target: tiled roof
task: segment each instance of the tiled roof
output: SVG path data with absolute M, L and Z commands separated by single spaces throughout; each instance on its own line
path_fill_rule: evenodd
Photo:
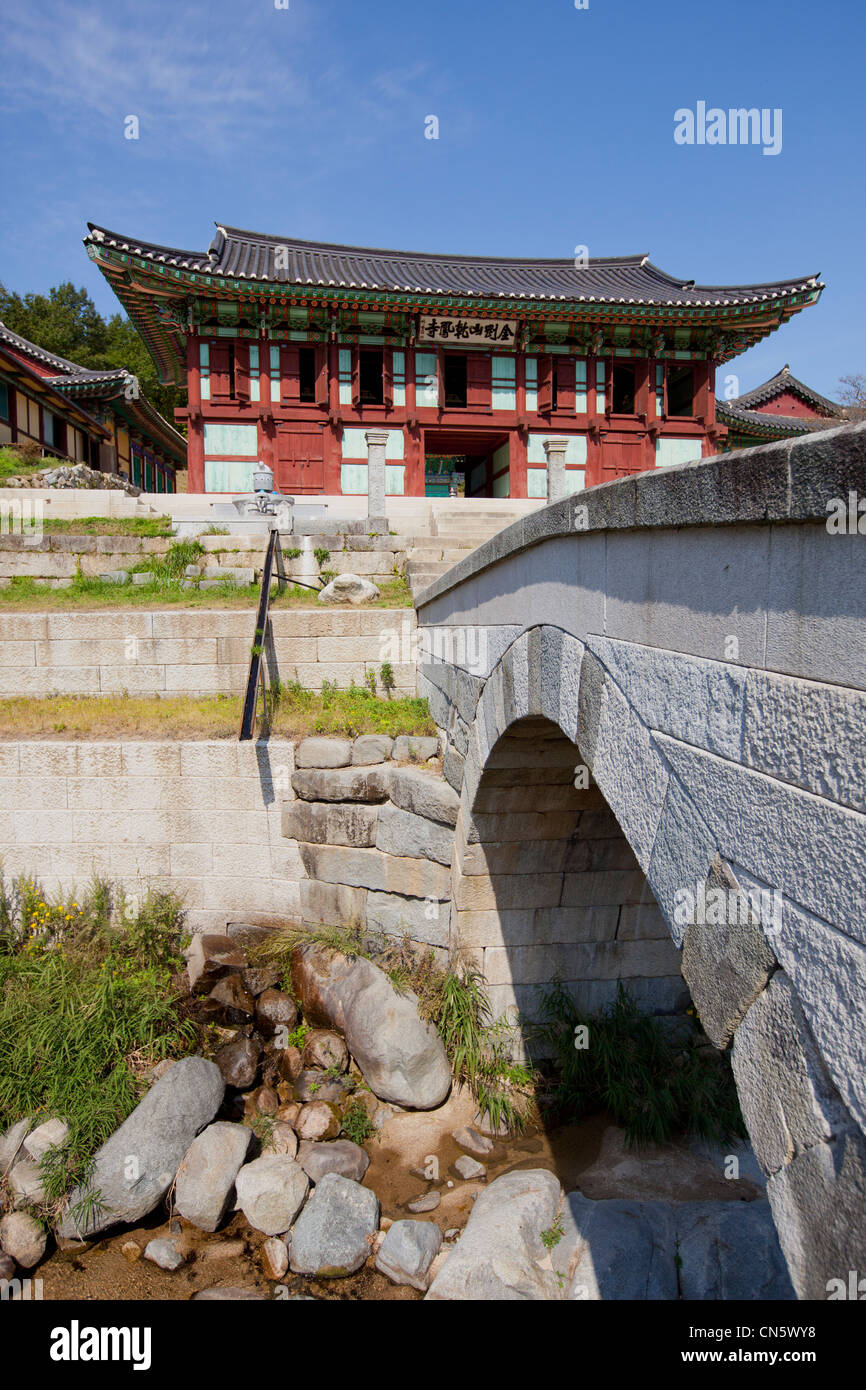
M 125 408 L 130 415 L 136 416 L 139 427 L 161 441 L 169 455 L 181 466 L 186 466 L 186 440 L 156 409 L 142 393 L 126 401 L 125 388 L 134 378 L 127 368 L 87 369 L 56 354 L 51 353 L 10 330 L 0 320 L 0 345 L 5 345 L 14 353 L 39 364 L 63 369 L 55 374 L 36 373 L 44 384 L 65 398 L 90 400 L 123 396 Z
M 95 370 L 78 368 L 76 371 L 47 378 L 52 384 L 69 387 L 81 387 L 94 393 L 102 386 L 121 384 L 130 378 L 132 374 L 125 367 L 111 369 Z
M 793 416 L 752 410 L 742 407 L 735 400 L 727 401 L 717 401 L 716 416 L 717 420 L 739 434 L 745 433 L 759 437 L 787 437 L 830 428 L 827 417 L 813 417 Z
M 0 320 L 0 341 L 27 356 L 44 365 L 56 367 L 63 376 L 81 374 L 85 369 L 70 361 L 41 348 L 9 329 Z M 56 381 L 57 377 L 49 377 L 48 380 Z
M 497 258 L 448 254 L 432 254 L 336 245 L 261 234 L 220 225 L 208 252 L 189 251 L 142 242 L 90 224 L 88 241 L 164 265 L 200 274 L 303 286 L 318 286 L 403 293 L 511 299 L 562 300 L 570 302 L 677 306 L 723 306 L 752 305 L 792 294 L 824 288 L 817 275 L 747 286 L 703 286 L 664 273 L 644 255 L 590 259 L 584 268 L 577 269 L 572 259 Z
M 735 398 L 726 404 L 739 406 L 747 409 L 766 403 L 782 393 L 791 392 L 813 406 L 827 417 L 840 417 L 844 412 L 841 406 L 824 397 L 795 377 L 786 364 L 776 375 L 754 389 Z

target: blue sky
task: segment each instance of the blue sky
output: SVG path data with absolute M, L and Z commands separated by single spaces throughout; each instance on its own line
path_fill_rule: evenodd
M 821 301 L 731 365 L 745 391 L 789 362 L 794 372 L 831 397 L 842 374 L 866 371 L 864 135 L 864 9 L 848 0 L 702 3 L 593 0 L 581 11 L 569 0 L 292 0 L 159 0 L 45 0 L 25 7 L 5 0 L 0 19 L 4 56 L 0 73 L 0 149 L 4 179 L 0 217 L 0 281 L 22 293 L 65 280 L 84 285 L 104 312 L 118 304 L 80 245 L 88 220 L 156 242 L 194 249 L 207 247 L 216 221 L 287 236 L 422 250 L 569 257 L 583 244 L 592 256 L 642 252 L 670 273 L 703 283 L 738 284 L 819 272 L 828 284 Z M 773 157 L 756 146 L 675 145 L 674 111 L 700 102 L 719 107 L 782 108 L 782 151 Z M 123 138 L 128 115 L 139 117 L 139 140 Z M 425 139 L 425 117 L 438 117 L 439 139 Z

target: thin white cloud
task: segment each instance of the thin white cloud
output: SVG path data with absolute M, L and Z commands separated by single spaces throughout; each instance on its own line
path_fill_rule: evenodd
M 4 20 L 5 61 L 0 76 L 0 90 L 6 110 L 17 114 L 38 109 L 44 122 L 68 130 L 71 126 L 97 139 L 122 133 L 123 117 L 132 114 L 163 138 L 180 144 L 195 143 L 206 153 L 210 145 L 249 139 L 249 132 L 277 119 L 280 111 L 300 111 L 313 100 L 309 79 L 297 66 L 288 65 L 276 42 L 270 48 L 261 41 L 261 26 L 245 37 L 242 31 L 203 33 L 188 23 L 189 12 L 176 8 L 158 13 L 149 6 L 128 7 L 123 14 L 98 3 L 11 11 Z M 277 11 L 269 22 L 281 22 Z

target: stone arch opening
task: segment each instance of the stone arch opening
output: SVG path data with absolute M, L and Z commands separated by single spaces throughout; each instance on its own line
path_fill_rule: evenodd
M 525 1058 L 543 1066 L 546 1048 L 539 1029 L 541 993 L 557 975 L 582 1015 L 595 1016 L 613 1004 L 621 983 L 643 1012 L 669 1022 L 676 1036 L 689 1037 L 690 1027 L 681 1030 L 692 996 L 681 972 L 681 955 L 630 842 L 575 743 L 554 719 L 532 713 L 515 719 L 492 743 L 471 796 L 467 787 L 457 827 L 452 875 L 451 945 L 481 969 L 494 1018 L 516 1013 Z M 566 1235 L 561 1267 L 570 1298 L 633 1299 L 791 1299 L 794 1295 L 756 1160 L 748 1146 L 733 1140 L 721 1147 L 682 1133 L 636 1152 L 629 1150 L 623 1126 L 605 1110 L 573 1120 L 541 1111 L 541 1124 L 524 1147 L 514 1145 L 515 1168 L 553 1167 L 565 1194 L 562 1219 Z
M 644 1011 L 667 1016 L 683 1014 L 691 996 L 680 972 L 680 954 L 634 853 L 600 789 L 595 784 L 576 744 L 551 720 L 538 716 L 517 719 L 497 741 L 487 757 L 468 816 L 458 829 L 451 943 L 483 970 L 494 1015 L 516 1010 L 525 1022 L 537 1020 L 538 991 L 558 975 L 582 1012 L 595 1013 L 613 1002 L 621 980 Z

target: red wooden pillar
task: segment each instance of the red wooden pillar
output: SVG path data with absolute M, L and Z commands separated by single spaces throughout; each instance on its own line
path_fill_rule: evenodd
M 336 416 L 339 412 L 340 407 L 339 394 L 339 346 L 336 341 L 332 341 L 327 344 L 328 398 L 328 405 L 330 416 Z
M 714 399 L 712 381 L 714 364 L 709 360 L 694 363 L 694 415 L 703 421 L 705 427 L 712 424 L 715 418 Z
M 406 427 L 404 431 L 405 464 L 404 481 L 404 494 L 408 496 L 425 496 L 425 469 L 423 432 L 417 422 L 417 402 L 415 348 L 407 345 L 405 356 Z
M 590 430 L 587 436 L 587 453 L 585 479 L 585 485 L 589 487 L 597 485 L 602 482 L 602 451 L 601 436 L 599 432 Z
M 509 432 L 509 497 L 514 498 L 524 499 L 528 497 L 527 484 L 528 431 L 518 428 Z
M 199 338 L 191 333 L 187 341 L 188 418 L 188 438 L 187 453 L 188 473 L 187 490 L 191 493 L 205 493 L 204 443 L 204 424 L 202 416 L 199 352 Z M 132 463 L 130 455 L 130 475 L 132 472 Z
M 341 481 L 342 451 L 342 426 L 334 422 L 340 417 L 341 410 L 339 395 L 339 345 L 334 338 L 326 345 L 327 377 L 327 402 L 329 421 L 323 428 L 323 490 L 326 495 L 340 495 L 342 490 Z
M 408 496 L 425 496 L 424 471 L 424 453 L 422 431 L 416 426 L 411 428 L 407 425 L 404 431 L 405 469 L 404 478 L 404 494 Z
M 514 498 L 527 498 L 527 488 L 528 423 L 526 427 L 519 426 L 509 432 L 509 497 Z M 526 353 L 521 351 L 516 354 L 515 365 L 515 394 L 516 416 L 519 421 L 527 421 L 526 400 L 526 373 L 525 369 Z
M 644 358 L 635 361 L 635 392 L 634 409 L 637 416 L 645 416 L 648 422 L 649 416 L 650 403 L 649 399 L 651 391 L 649 361 Z

